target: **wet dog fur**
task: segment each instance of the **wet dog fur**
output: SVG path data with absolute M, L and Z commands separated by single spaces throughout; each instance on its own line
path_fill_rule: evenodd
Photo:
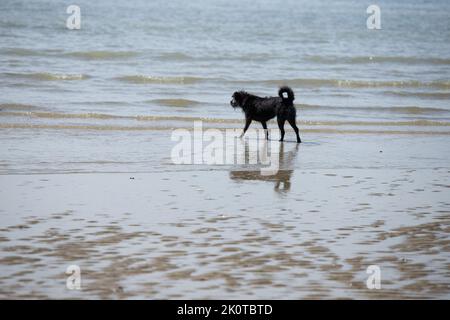
M 230 103 L 233 108 L 240 107 L 245 115 L 245 125 L 241 137 L 244 135 L 253 120 L 261 123 L 266 133 L 266 139 L 268 139 L 267 121 L 277 116 L 277 121 L 280 132 L 280 141 L 283 141 L 285 133 L 284 125 L 287 120 L 296 133 L 297 143 L 302 143 L 299 134 L 299 130 L 296 125 L 296 110 L 293 102 L 295 98 L 292 89 L 286 86 L 282 86 L 278 92 L 278 97 L 259 97 L 248 93 L 244 91 L 237 91 L 233 93 Z

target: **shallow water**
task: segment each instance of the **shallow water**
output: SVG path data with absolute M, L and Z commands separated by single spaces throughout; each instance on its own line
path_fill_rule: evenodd
M 381 1 L 382 30 L 373 31 L 366 29 L 366 4 L 359 1 L 158 1 L 78 1 L 82 14 L 82 30 L 66 30 L 66 6 L 52 1 L 0 1 L 0 219 L 0 298 L 260 298 L 450 298 L 449 250 L 450 40 L 449 1 Z M 171 158 L 173 129 L 186 129 L 190 133 L 199 121 L 205 130 L 242 128 L 242 114 L 228 105 L 232 92 L 241 88 L 262 96 L 275 95 L 280 84 L 288 84 L 294 89 L 303 144 L 296 146 L 292 130 L 287 130 L 285 143 L 277 143 L 277 130 L 271 131 L 270 148 L 281 167 L 274 175 L 263 175 L 258 164 L 175 165 Z M 75 263 L 82 269 L 82 291 L 67 290 L 65 269 Z M 366 284 L 368 265 L 380 266 L 382 290 L 368 290 Z M 249 159 L 257 157 L 250 140 L 238 140 L 234 156 Z
M 78 1 L 82 15 L 81 31 L 65 29 L 66 5 L 47 1 L 5 1 L 0 4 L 0 33 L 3 41 L 0 50 L 0 84 L 3 88 L 0 100 L 0 123 L 33 122 L 34 118 L 6 115 L 7 104 L 26 104 L 55 114 L 70 113 L 87 115 L 93 113 L 127 116 L 161 116 L 206 117 L 217 119 L 241 119 L 241 114 L 232 110 L 228 103 L 233 90 L 244 89 L 262 96 L 275 95 L 280 84 L 291 84 L 297 96 L 297 106 L 304 121 L 361 121 L 398 122 L 418 120 L 450 121 L 450 26 L 448 18 L 449 1 L 391 1 L 378 3 L 382 13 L 382 29 L 374 31 L 366 28 L 367 4 L 354 0 L 314 2 L 306 1 L 212 1 L 150 1 L 136 0 L 123 4 L 106 1 Z

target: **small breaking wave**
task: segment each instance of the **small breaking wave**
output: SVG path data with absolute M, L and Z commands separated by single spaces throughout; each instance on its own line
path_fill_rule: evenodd
M 405 107 L 384 107 L 386 108 L 378 107 L 375 109 L 379 110 L 383 110 L 383 111 L 396 113 L 403 114 L 415 114 L 419 115 L 434 114 L 449 113 L 450 111 L 445 109 L 440 108 L 426 107 L 411 106 L 407 106 Z
M 338 112 L 341 111 L 351 112 L 356 111 L 366 112 L 381 113 L 407 114 L 414 115 L 424 115 L 441 114 L 450 113 L 450 110 L 441 108 L 426 107 L 416 106 L 401 106 L 383 107 L 379 106 L 367 107 L 349 107 L 331 106 L 321 105 L 301 104 L 297 104 L 297 107 L 301 110 L 321 110 Z
M 99 120 L 116 119 L 132 119 L 137 117 L 129 116 L 123 116 L 107 114 L 95 113 L 80 113 L 76 114 L 68 113 L 46 112 L 36 112 L 32 111 L 28 112 L 21 112 L 7 111 L 5 112 L 1 112 L 0 116 L 28 117 L 40 118 L 53 119 L 95 119 Z
M 61 50 L 40 50 L 36 49 L 18 48 L 5 48 L 0 50 L 0 53 L 9 56 L 31 57 L 42 56 L 48 56 L 58 54 L 62 53 L 61 52 Z
M 406 97 L 415 97 L 425 99 L 431 99 L 446 100 L 450 99 L 450 92 L 413 92 L 393 91 L 385 91 L 382 93 L 395 96 Z
M 119 59 L 123 59 L 135 57 L 139 55 L 139 53 L 134 51 L 113 51 L 103 50 L 85 51 L 65 52 L 61 50 L 54 49 L 50 50 L 47 49 L 45 50 L 22 48 L 5 48 L 0 50 L 0 54 L 12 56 L 35 57 L 56 57 L 54 58 L 63 57 L 69 57 L 81 59 L 86 60 L 102 60 Z
M 187 61 L 194 60 L 194 57 L 191 56 L 184 53 L 178 52 L 166 52 L 168 53 L 164 53 L 160 54 L 158 58 L 161 60 L 166 61 Z
M 4 76 L 14 78 L 29 79 L 41 81 L 51 81 L 66 80 L 70 81 L 77 80 L 84 80 L 90 78 L 90 76 L 83 74 L 71 74 L 53 73 L 42 72 L 38 73 L 3 73 Z
M 326 87 L 349 88 L 381 88 L 385 87 L 390 88 L 427 88 L 450 89 L 450 81 L 440 81 L 424 82 L 415 80 L 395 81 L 380 81 L 358 80 L 332 79 L 312 79 L 296 78 L 298 79 L 276 80 L 267 80 L 259 81 L 265 84 L 281 86 L 282 85 L 286 85 L 302 87 Z M 254 83 L 256 81 L 247 81 L 250 83 Z
M 305 59 L 312 62 L 326 64 L 357 64 L 380 63 L 392 63 L 405 64 L 412 65 L 410 64 L 443 65 L 450 65 L 450 58 L 426 57 L 413 57 L 409 56 L 405 57 L 399 56 L 355 56 L 351 57 L 345 56 L 306 56 Z
M 206 79 L 201 78 L 184 76 L 172 77 L 157 76 L 137 75 L 129 75 L 123 76 L 114 78 L 114 79 L 125 82 L 135 84 L 194 84 L 200 82 Z
M 83 51 L 66 53 L 65 55 L 70 57 L 79 58 L 87 60 L 99 60 L 120 59 L 131 58 L 137 56 L 138 54 L 137 52 L 131 51 L 110 51 L 100 50 L 98 51 Z
M 8 111 L 12 110 L 17 111 L 29 111 L 33 110 L 40 109 L 39 107 L 31 105 L 26 104 L 12 103 L 3 103 L 1 104 L 0 105 L 0 111 Z
M 179 99 L 174 98 L 170 99 L 157 99 L 151 100 L 148 102 L 154 103 L 160 105 L 171 107 L 183 107 L 196 106 L 201 104 L 201 102 L 193 100 L 185 99 Z
M 161 121 L 165 120 L 172 121 L 187 121 L 185 122 L 202 121 L 208 123 L 227 123 L 242 124 L 242 119 L 228 119 L 220 118 L 198 117 L 176 116 L 154 115 L 119 115 L 96 113 L 79 113 L 75 114 L 69 113 L 47 112 L 36 112 L 32 111 L 28 112 L 10 111 L 12 112 L 5 111 L 7 112 L 0 112 L 0 116 L 30 117 L 54 119 L 84 119 L 107 120 L 115 119 L 143 121 Z M 373 127 L 396 126 L 444 127 L 450 127 L 450 122 L 435 120 L 418 120 L 396 121 L 360 121 L 344 120 L 340 121 L 330 120 L 318 120 L 310 121 L 300 120 L 298 123 L 309 126 L 369 126 Z
M 169 126 L 157 126 L 155 125 L 139 126 L 109 125 L 87 124 L 83 124 L 79 125 L 75 124 L 41 124 L 19 123 L 0 123 L 0 129 L 8 129 L 49 130 L 70 130 L 93 131 L 144 131 L 167 130 L 173 130 L 173 127 Z M 408 135 L 450 135 L 450 131 L 413 130 L 401 130 L 382 128 L 375 128 L 351 129 L 343 128 L 321 127 L 314 128 L 310 127 L 302 128 L 302 132 L 340 134 L 369 134 Z M 192 130 L 193 128 L 189 125 L 182 127 L 177 127 L 180 129 Z M 216 127 L 211 127 L 205 126 L 205 129 Z

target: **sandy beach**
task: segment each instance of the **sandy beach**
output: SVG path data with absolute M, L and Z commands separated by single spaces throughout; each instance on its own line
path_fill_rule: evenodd
M 304 134 L 304 143 L 297 148 L 295 143 L 284 143 L 280 170 L 275 176 L 262 176 L 257 167 L 189 165 L 175 166 L 166 159 L 172 145 L 169 131 L 97 133 L 92 145 L 76 130 L 56 131 L 43 129 L 38 136 L 25 130 L 19 133 L 30 146 L 46 146 L 42 153 L 25 146 L 16 161 L 4 160 L 1 166 L 0 185 L 1 213 L 0 246 L 0 298 L 58 298 L 217 299 L 383 298 L 449 298 L 449 233 L 449 148 L 437 148 L 448 143 L 448 135 L 380 135 Z M 65 268 L 74 264 L 81 267 L 81 290 L 67 290 Z M 381 270 L 381 290 L 369 290 L 366 286 L 368 265 L 378 265 Z M 18 131 L 2 129 L 2 154 L 7 155 Z M 135 161 L 120 161 L 120 140 L 137 143 L 127 146 Z M 85 147 L 82 154 L 72 146 L 81 144 Z M 107 164 L 106 158 L 116 160 Z

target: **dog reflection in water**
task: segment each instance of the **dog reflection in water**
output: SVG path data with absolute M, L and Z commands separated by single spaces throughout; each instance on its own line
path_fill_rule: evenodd
M 266 175 L 261 172 L 260 168 L 250 167 L 252 168 L 247 168 L 241 167 L 240 169 L 230 170 L 230 178 L 235 181 L 270 181 L 274 182 L 274 190 L 278 193 L 285 193 L 289 191 L 291 187 L 291 178 L 293 174 L 295 165 L 295 161 L 299 147 L 297 143 L 293 149 L 285 153 L 285 143 L 279 143 L 279 152 L 278 154 L 279 168 L 274 175 Z M 249 159 L 249 149 L 248 142 L 245 140 L 245 158 Z

